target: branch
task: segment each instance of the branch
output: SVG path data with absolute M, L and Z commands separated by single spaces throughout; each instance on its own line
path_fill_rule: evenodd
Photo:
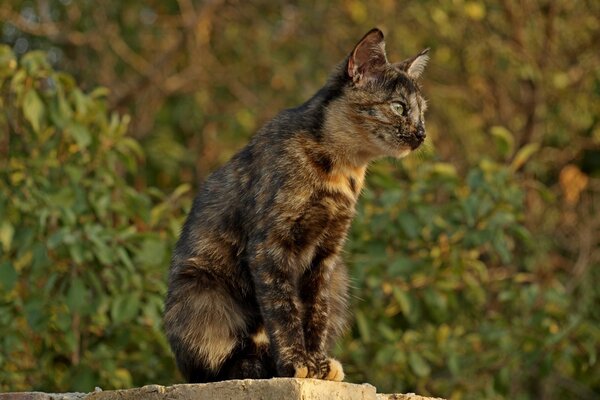
M 95 32 L 82 33 L 75 31 L 68 31 L 65 27 L 52 22 L 44 22 L 38 23 L 27 20 L 18 13 L 6 7 L 0 8 L 0 21 L 11 24 L 21 31 L 34 36 L 46 37 L 56 42 L 64 44 L 68 44 L 76 46 L 82 46 L 89 45 L 97 49 L 99 42 L 99 35 Z

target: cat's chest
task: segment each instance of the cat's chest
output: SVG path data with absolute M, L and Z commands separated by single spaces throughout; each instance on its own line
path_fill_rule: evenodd
M 365 168 L 336 169 L 325 176 L 321 176 L 317 184 L 313 199 L 305 210 L 303 216 L 297 222 L 302 221 L 300 225 L 296 225 L 293 230 L 306 241 L 305 251 L 299 253 L 306 268 L 318 268 L 320 264 L 328 265 L 332 262 L 342 249 L 348 231 L 355 213 L 355 206 L 364 182 Z
M 363 187 L 365 174 L 366 166 L 361 167 L 344 167 L 335 169 L 328 174 L 321 176 L 321 185 L 327 192 L 338 194 L 345 197 L 344 201 L 341 203 L 351 202 L 353 206 L 358 198 Z
M 312 210 L 307 210 L 309 214 L 320 214 L 321 225 L 322 231 L 320 236 L 326 240 L 343 241 L 355 212 L 355 206 L 364 182 L 365 167 L 359 168 L 343 168 L 335 169 L 325 176 L 321 176 L 317 185 L 316 200 L 313 204 Z

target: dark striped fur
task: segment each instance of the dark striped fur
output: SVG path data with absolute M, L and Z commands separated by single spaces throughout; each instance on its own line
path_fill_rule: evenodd
M 244 149 L 209 177 L 198 192 L 173 254 L 164 317 L 165 329 L 179 368 L 188 382 L 204 382 L 234 378 L 303 377 L 343 380 L 343 372 L 340 363 L 328 356 L 328 350 L 347 325 L 348 277 L 340 255 L 363 183 L 367 162 L 382 156 L 401 157 L 420 145 L 424 138 L 423 115 L 425 106 L 416 81 L 425 63 L 425 52 L 398 65 L 387 63 L 382 33 L 376 29 L 369 32 L 336 69 L 326 84 L 315 96 L 299 107 L 283 111 L 261 129 Z

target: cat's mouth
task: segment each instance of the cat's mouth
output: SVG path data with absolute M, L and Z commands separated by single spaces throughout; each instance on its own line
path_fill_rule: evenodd
M 424 142 L 425 136 L 424 132 L 420 131 L 420 130 L 413 134 L 403 132 L 401 128 L 397 128 L 396 133 L 396 139 L 403 145 L 410 147 L 410 150 L 415 150 Z

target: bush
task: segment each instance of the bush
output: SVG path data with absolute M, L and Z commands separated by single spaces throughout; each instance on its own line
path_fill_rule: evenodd
M 107 112 L 103 87 L 84 94 L 71 76 L 53 70 L 41 52 L 30 52 L 18 63 L 8 46 L 1 46 L 0 54 L 0 234 L 0 390 L 93 390 L 94 386 L 118 388 L 174 379 L 174 366 L 160 324 L 169 255 L 180 221 L 177 217 L 181 195 L 188 191 L 184 185 L 167 198 L 157 190 L 136 186 L 136 174 L 143 161 L 142 152 L 137 142 L 126 135 L 128 117 Z
M 598 388 L 600 373 L 596 358 L 600 331 L 593 322 L 597 316 L 594 306 L 600 299 L 591 282 L 598 282 L 598 271 L 592 275 L 583 295 L 574 295 L 564 276 L 545 274 L 534 266 L 537 244 L 524 225 L 525 193 L 520 176 L 514 171 L 533 153 L 530 147 L 516 155 L 512 164 L 498 163 L 485 158 L 462 178 L 450 164 L 429 161 L 410 166 L 399 176 L 393 177 L 393 170 L 384 163 L 375 167 L 370 180 L 371 188 L 364 193 L 353 231 L 349 254 L 354 282 L 354 330 L 339 348 L 339 355 L 346 363 L 348 375 L 355 381 L 376 382 L 380 391 L 414 391 L 456 398 L 529 398 L 570 398 L 575 394 L 593 394 L 585 385 Z

